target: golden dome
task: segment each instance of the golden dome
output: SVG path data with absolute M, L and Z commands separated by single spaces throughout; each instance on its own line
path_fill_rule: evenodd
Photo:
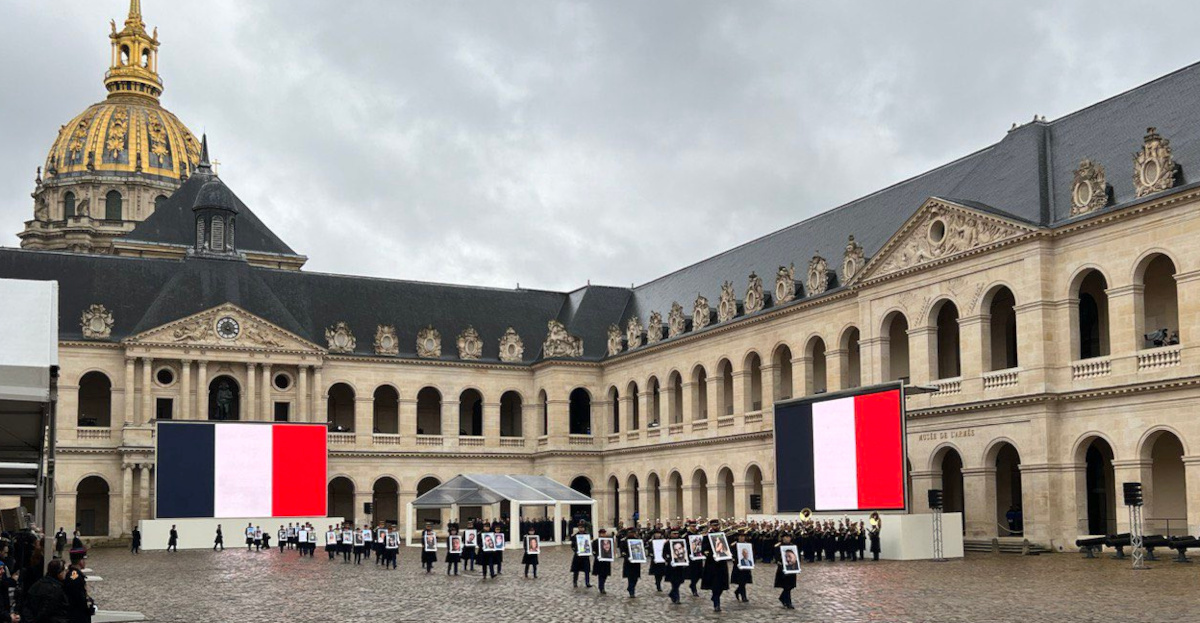
M 200 144 L 192 133 L 172 114 L 161 107 L 157 99 L 162 91 L 162 81 L 157 72 L 159 43 L 156 30 L 147 34 L 141 14 L 140 0 L 131 0 L 128 16 L 121 31 L 112 21 L 110 66 L 104 81 L 109 94 L 108 99 L 92 106 L 63 126 L 46 160 L 45 169 L 48 178 L 88 175 L 153 176 L 179 184 L 199 163 Z
M 49 177 L 104 174 L 157 176 L 176 181 L 183 181 L 199 163 L 200 142 L 179 119 L 149 98 L 125 96 L 116 96 L 91 106 L 60 129 L 59 134 L 47 158 L 45 169 Z

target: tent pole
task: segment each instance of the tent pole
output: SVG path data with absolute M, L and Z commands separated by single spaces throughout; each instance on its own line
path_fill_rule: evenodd
M 553 514 L 553 532 L 555 543 L 563 543 L 562 526 L 562 521 L 561 504 L 557 502 L 553 506 L 554 511 Z
M 520 536 L 520 504 L 515 501 L 510 500 L 510 534 L 509 545 L 517 543 Z

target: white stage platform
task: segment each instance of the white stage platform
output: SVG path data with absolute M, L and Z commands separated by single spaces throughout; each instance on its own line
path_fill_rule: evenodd
M 881 514 L 882 527 L 880 534 L 881 559 L 894 560 L 924 560 L 933 558 L 932 514 Z M 960 558 L 964 556 L 963 541 L 963 524 L 962 513 L 943 513 L 943 558 Z M 814 514 L 813 519 L 821 521 L 830 520 L 836 522 L 847 518 L 855 522 L 862 521 L 869 527 L 869 514 Z M 770 515 L 751 515 L 748 519 L 792 521 L 799 519 L 799 513 Z
M 178 535 L 178 549 L 211 549 L 214 543 L 217 524 L 222 526 L 225 548 L 245 547 L 244 531 L 248 523 L 261 528 L 270 534 L 272 547 L 277 547 L 277 531 L 281 525 L 310 523 L 318 530 L 318 546 L 323 547 L 327 525 L 341 525 L 342 517 L 295 517 L 291 518 L 223 518 L 219 519 L 199 518 L 139 520 L 143 550 L 166 550 L 171 526 L 175 524 Z

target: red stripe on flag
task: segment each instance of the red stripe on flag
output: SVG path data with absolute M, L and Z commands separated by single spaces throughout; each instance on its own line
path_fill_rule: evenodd
M 858 497 L 859 509 L 901 509 L 904 505 L 904 478 L 901 470 L 902 454 L 899 389 L 855 396 L 855 417 Z
M 272 514 L 277 517 L 326 516 L 326 428 L 319 426 L 281 425 L 273 425 L 272 500 Z

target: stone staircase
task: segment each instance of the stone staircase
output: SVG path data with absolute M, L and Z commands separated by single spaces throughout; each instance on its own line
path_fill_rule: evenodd
M 964 552 L 1039 555 L 1051 551 L 1037 544 L 1030 543 L 1021 537 L 1000 537 L 989 539 L 963 539 Z

